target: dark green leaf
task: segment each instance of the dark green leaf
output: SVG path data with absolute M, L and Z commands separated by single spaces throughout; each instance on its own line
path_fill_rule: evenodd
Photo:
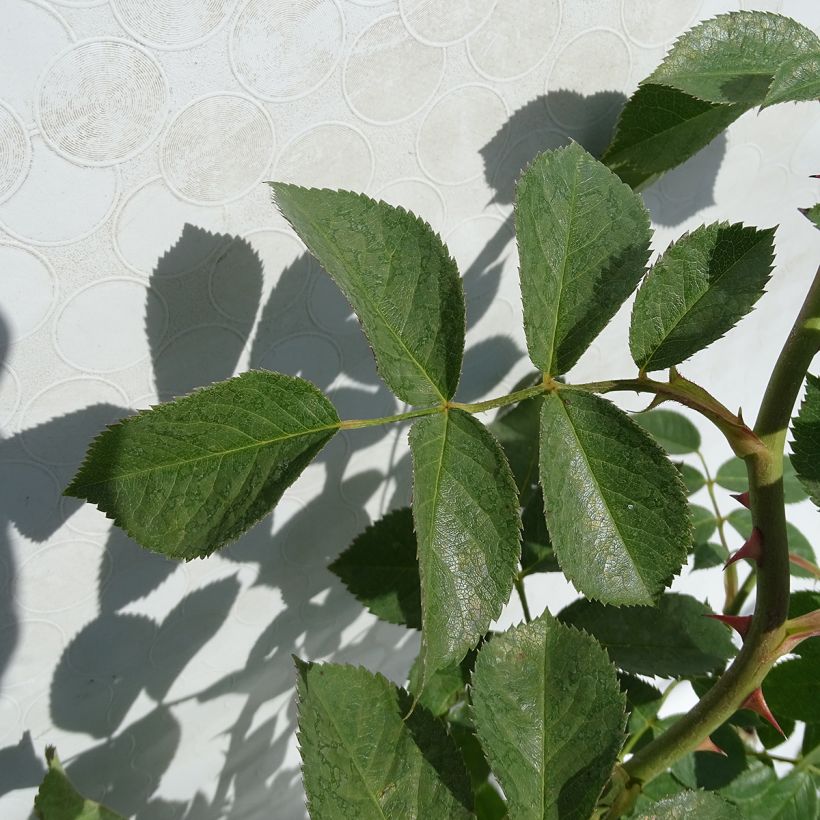
M 402 624 L 414 629 L 421 629 L 421 600 L 416 538 L 410 508 L 402 508 L 389 513 L 362 532 L 352 543 L 329 567 L 345 584 L 351 593 L 376 616 L 391 623 Z
M 422 607 L 422 688 L 436 670 L 458 662 L 479 641 L 509 598 L 520 554 L 520 520 L 515 482 L 501 448 L 489 432 L 476 419 L 458 409 L 420 418 L 409 431 L 414 473 L 413 513 L 417 535 Z
M 602 649 L 587 635 L 562 625 L 547 615 L 495 637 L 480 650 L 474 675 L 473 698 L 476 728 L 492 768 L 507 797 L 512 818 L 588 818 L 608 777 L 623 741 L 624 701 L 614 670 Z
M 813 206 L 799 209 L 802 214 L 814 224 L 815 228 L 820 229 L 820 203 Z
M 652 740 L 653 736 L 652 729 L 655 725 L 658 710 L 662 704 L 662 693 L 652 685 L 638 678 L 621 672 L 618 677 L 622 688 L 627 698 L 628 719 L 627 732 L 629 736 L 640 734 L 641 738 L 633 747 L 632 751 L 637 751 L 646 743 Z
M 704 543 L 710 538 L 715 531 L 717 526 L 717 521 L 712 510 L 695 504 L 690 504 L 690 508 L 694 527 L 693 543 L 696 545 Z
M 646 807 L 645 813 L 641 814 L 636 820 L 691 820 L 695 818 L 699 820 L 742 820 L 742 815 L 735 807 L 715 794 L 704 791 L 686 791 L 662 800 Z
M 820 41 L 811 31 L 790 18 L 764 12 L 742 11 L 717 16 L 692 28 L 678 39 L 659 67 L 645 81 L 671 86 L 700 99 L 720 103 L 735 103 L 760 104 L 766 96 L 773 77 L 783 62 L 797 56 L 812 53 L 820 48 Z
M 809 374 L 807 378 L 806 393 L 798 415 L 793 421 L 792 461 L 798 477 L 815 504 L 820 507 L 820 377 Z
M 802 101 L 817 100 L 820 96 L 820 50 L 815 52 L 803 54 L 785 61 L 778 66 L 767 95 L 762 105 L 764 108 L 774 104 L 793 101 Z
M 540 413 L 543 399 L 540 395 L 522 401 L 506 412 L 501 413 L 489 426 L 489 430 L 502 446 L 518 489 L 521 506 L 524 507 L 537 492 L 538 468 L 538 448 Z
M 734 726 L 726 723 L 710 734 L 711 739 L 726 755 L 721 755 L 710 752 L 696 752 L 687 754 L 675 761 L 670 770 L 678 780 L 691 789 L 703 788 L 712 791 L 723 787 L 730 783 L 746 769 L 747 763 L 745 747 Z
M 640 86 L 627 102 L 618 119 L 613 139 L 603 156 L 603 162 L 636 191 L 645 188 L 667 171 L 679 165 L 705 147 L 748 109 L 748 105 L 727 105 L 705 102 L 675 89 L 660 85 L 645 84 Z
M 776 773 L 770 768 L 761 763 L 752 763 L 747 771 L 721 790 L 721 794 L 737 806 L 743 818 L 750 820 L 804 820 L 817 817 L 818 805 L 817 790 L 811 775 L 806 772 L 792 771 L 782 779 L 778 779 Z
M 686 489 L 687 495 L 692 495 L 704 487 L 706 482 L 705 476 L 695 468 L 683 462 L 674 464 L 680 474 Z
M 748 476 L 744 460 L 734 457 L 720 466 L 715 481 L 722 487 L 736 493 L 743 492 L 748 489 Z M 783 481 L 784 499 L 786 503 L 798 503 L 806 498 L 806 493 L 801 484 L 792 462 L 788 457 L 784 457 L 783 466 Z
M 810 543 L 802 533 L 791 522 L 786 522 L 787 538 L 790 552 L 812 563 L 816 561 L 813 549 Z M 744 539 L 748 539 L 753 531 L 751 512 L 745 509 L 738 509 L 733 511 L 727 516 L 727 520 Z M 813 577 L 811 573 L 790 561 L 790 574 L 796 577 Z
M 645 812 L 651 812 L 658 801 L 688 791 L 683 785 L 668 772 L 664 772 L 645 784 L 636 801 L 633 813 L 629 816 L 639 820 L 641 816 L 646 816 Z
M 582 599 L 571 604 L 558 615 L 560 620 L 582 629 L 595 637 L 607 650 L 613 662 L 618 668 L 632 673 L 670 677 L 678 677 L 698 675 L 722 669 L 727 659 L 736 653 L 727 628 L 707 616 L 710 610 L 703 604 L 690 596 L 668 593 L 661 597 L 658 608 L 637 607 L 617 608 Z
M 820 659 L 811 655 L 781 662 L 768 673 L 763 683 L 763 691 L 767 703 L 775 714 L 810 723 L 820 723 Z
M 540 154 L 520 177 L 517 188 L 516 223 L 525 329 L 531 361 L 545 374 L 553 376 L 568 371 L 639 283 L 649 256 L 650 225 L 648 215 L 639 197 L 575 142 L 566 147 Z
M 470 651 L 460 663 L 443 668 L 434 673 L 423 689 L 421 685 L 423 669 L 421 656 L 417 656 L 409 672 L 408 691 L 412 695 L 435 716 L 443 716 L 458 702 L 465 697 L 465 689 L 475 664 L 476 651 Z
M 685 560 L 692 533 L 688 507 L 680 477 L 659 446 L 619 409 L 605 399 L 580 390 L 562 388 L 546 396 L 542 412 L 540 473 L 552 543 L 564 573 L 586 596 L 617 604 L 645 604 L 653 602 Z
M 34 801 L 35 813 L 40 820 L 125 820 L 122 816 L 96 802 L 84 798 L 76 790 L 67 777 L 53 747 L 48 747 L 46 751 L 48 770 L 40 786 Z
M 313 385 L 301 379 L 263 371 L 252 371 L 200 390 L 188 396 L 127 418 L 104 432 L 92 443 L 84 463 L 64 494 L 92 501 L 141 545 L 171 557 L 187 559 L 204 556 L 236 538 L 270 512 L 285 491 L 341 425 L 332 404 Z
M 693 570 L 705 569 L 724 564 L 729 557 L 728 551 L 724 548 L 722 544 L 713 542 L 696 542 L 694 549 L 694 561 Z
M 465 330 L 464 298 L 458 270 L 442 240 L 425 222 L 401 208 L 397 208 L 356 193 L 302 188 L 284 183 L 271 183 L 276 204 L 311 251 L 345 294 L 359 318 L 375 354 L 381 376 L 398 397 L 412 405 L 432 404 L 450 399 L 455 392 L 461 371 Z
M 666 452 L 672 455 L 686 454 L 695 452 L 701 447 L 701 438 L 698 429 L 687 417 L 675 411 L 663 409 L 657 409 L 648 412 L 638 413 L 632 416 L 633 420 L 650 433 Z
M 413 710 L 410 697 L 381 676 L 360 668 L 342 665 L 305 663 L 297 659 L 299 718 L 299 740 L 308 805 L 313 820 L 385 820 L 389 818 L 471 818 L 472 797 L 467 776 L 459 755 L 443 724 L 417 703 Z
M 760 230 L 738 224 L 715 223 L 695 229 L 670 246 L 650 271 L 638 292 L 633 308 L 630 331 L 630 348 L 634 361 L 645 371 L 657 370 L 678 364 L 721 337 L 749 312 L 763 293 L 772 270 L 774 229 Z
M 540 487 L 523 510 L 522 515 L 523 530 L 522 535 L 522 555 L 521 559 L 522 569 L 525 574 L 530 574 L 538 572 L 554 572 L 560 570 L 550 538 L 545 517 L 543 496 Z

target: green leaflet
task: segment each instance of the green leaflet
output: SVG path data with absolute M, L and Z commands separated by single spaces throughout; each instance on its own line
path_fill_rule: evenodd
M 585 631 L 596 638 L 607 650 L 613 662 L 619 669 L 632 673 L 676 678 L 704 674 L 722 669 L 727 659 L 733 656 L 736 651 L 727 629 L 720 623 L 704 616 L 710 612 L 705 605 L 690 596 L 668 593 L 661 597 L 656 609 L 637 607 L 617 608 L 582 599 L 571 604 L 557 616 L 560 620 Z
M 465 309 L 461 280 L 455 263 L 438 235 L 425 222 L 409 212 L 352 192 L 309 189 L 282 183 L 271 183 L 276 203 L 311 252 L 339 286 L 357 314 L 375 354 L 381 376 L 396 396 L 414 406 L 445 402 L 454 395 L 460 375 L 465 337 Z
M 811 654 L 806 657 L 800 657 L 780 663 L 769 672 L 763 683 L 763 691 L 767 703 L 776 715 L 811 723 L 820 723 L 820 659 Z
M 691 496 L 705 486 L 706 480 L 700 471 L 686 463 L 676 462 L 675 465 L 680 474 L 686 489 L 687 494 Z
M 508 798 L 510 816 L 521 820 L 552 820 L 588 817 L 610 773 L 624 738 L 625 701 L 614 670 L 605 653 L 591 637 L 559 623 L 547 614 L 495 637 L 480 649 L 473 679 L 473 700 L 476 729 L 493 771 Z
M 174 558 L 190 559 L 204 556 L 236 538 L 270 512 L 283 493 L 340 427 L 335 409 L 319 390 L 304 380 L 266 371 L 251 371 L 128 418 L 108 428 L 90 445 L 88 456 L 64 494 L 93 502 L 142 546 Z
M 694 557 L 693 570 L 698 570 L 705 569 L 724 564 L 729 557 L 728 551 L 724 548 L 722 544 L 714 542 L 696 542 L 694 548 L 693 553 Z
M 780 64 L 776 71 L 767 95 L 762 104 L 762 108 L 784 102 L 817 100 L 820 96 L 820 50 L 800 55 Z
M 737 457 L 733 457 L 720 466 L 715 477 L 716 483 L 720 486 L 738 494 L 748 489 L 748 474 L 744 461 Z M 783 463 L 783 487 L 785 504 L 798 503 L 806 498 L 806 493 L 796 472 L 793 463 L 788 456 L 784 456 Z
M 531 361 L 549 376 L 567 373 L 639 283 L 649 256 L 650 227 L 648 214 L 638 196 L 575 142 L 565 148 L 541 153 L 525 171 L 518 182 L 516 202 L 516 230 L 520 259 L 520 275 L 526 337 Z
M 48 770 L 40 786 L 34 802 L 35 813 L 40 820 L 124 820 L 122 816 L 100 804 L 82 797 L 70 782 L 63 769 L 54 747 L 49 747 L 45 750 Z
M 774 770 L 759 762 L 753 762 L 746 771 L 720 791 L 721 795 L 735 804 L 744 820 L 804 820 L 816 817 L 820 803 L 812 775 L 807 772 L 792 771 L 780 780 Z
M 710 538 L 715 531 L 717 526 L 717 521 L 713 511 L 700 505 L 690 504 L 690 508 L 692 517 L 694 530 L 693 535 L 693 544 L 696 545 L 704 543 Z
M 402 508 L 389 513 L 366 529 L 352 543 L 328 568 L 344 582 L 351 593 L 376 616 L 391 623 L 402 624 L 415 629 L 421 629 L 421 607 L 416 538 L 410 508 Z
M 762 294 L 772 270 L 774 229 L 759 230 L 739 224 L 715 223 L 695 229 L 670 246 L 650 271 L 637 294 L 633 309 L 630 331 L 630 349 L 634 360 L 643 371 L 659 370 L 680 363 L 722 336 L 750 311 Z
M 703 791 L 687 791 L 654 803 L 647 807 L 647 812 L 638 816 L 636 820 L 690 820 L 695 817 L 699 820 L 742 820 L 743 816 L 738 809 L 714 793 Z
M 613 138 L 602 158 L 603 162 L 627 184 L 637 191 L 644 189 L 667 171 L 681 164 L 706 146 L 747 110 L 750 106 L 714 104 L 697 99 L 676 89 L 660 85 L 645 84 L 640 86 L 628 100 L 617 121 Z
M 802 214 L 810 221 L 811 221 L 816 228 L 820 229 L 820 203 L 813 206 L 799 209 Z
M 679 474 L 654 440 L 611 402 L 581 390 L 562 388 L 545 397 L 541 420 L 540 473 L 552 543 L 563 572 L 584 595 L 614 604 L 652 604 L 684 562 L 693 537 L 688 506 Z
M 792 445 L 792 463 L 799 479 L 815 504 L 820 507 L 820 377 L 807 374 L 806 394 L 797 417 L 793 421 L 792 431 L 794 438 Z
M 701 438 L 697 427 L 685 416 L 678 412 L 664 409 L 658 409 L 647 412 L 637 413 L 632 416 L 633 420 L 651 435 L 669 455 L 679 455 L 697 452 L 701 445 Z
M 791 19 L 778 15 L 760 12 L 735 12 L 715 17 L 692 28 L 678 39 L 659 67 L 647 78 L 646 82 L 671 86 L 700 99 L 718 103 L 760 104 L 766 96 L 773 78 L 782 63 L 795 57 L 812 53 L 820 48 L 820 41 L 813 32 Z
M 381 675 L 347 665 L 305 663 L 297 659 L 297 677 L 299 741 L 308 806 L 312 820 L 389 820 L 393 818 L 419 818 L 466 819 L 471 817 L 472 797 L 466 771 L 458 753 L 443 724 L 418 704 L 411 712 L 412 698 Z
M 812 563 L 816 562 L 814 551 L 810 542 L 797 527 L 787 521 L 786 526 L 787 539 L 790 552 L 805 559 Z M 732 526 L 744 539 L 748 539 L 752 532 L 752 520 L 750 511 L 746 509 L 735 509 L 727 516 L 727 520 Z M 790 574 L 796 577 L 813 578 L 810 572 L 790 562 Z
M 491 621 L 497 618 L 510 595 L 520 553 L 520 521 L 515 481 L 500 446 L 482 424 L 461 410 L 454 409 L 422 418 L 412 426 L 409 437 L 414 473 L 413 513 L 417 537 L 422 609 L 422 689 L 436 670 L 460 661 L 485 633 Z

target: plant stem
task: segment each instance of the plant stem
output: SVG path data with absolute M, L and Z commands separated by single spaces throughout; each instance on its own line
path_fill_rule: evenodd
M 525 622 L 529 624 L 532 620 L 522 576 L 519 574 L 515 580 L 515 587 L 521 603 Z
M 342 421 L 340 425 L 340 429 L 357 429 L 393 423 L 442 412 L 444 408 L 441 404 L 426 408 L 420 408 L 390 416 L 368 419 L 350 420 Z
M 788 611 L 789 589 L 789 559 L 782 477 L 783 455 L 786 433 L 796 399 L 811 360 L 820 348 L 820 269 L 773 369 L 763 399 L 754 432 L 759 442 L 745 457 L 749 482 L 750 504 L 754 526 L 760 530 L 763 553 L 758 563 L 756 604 L 753 617 L 743 645 L 734 662 L 689 713 L 681 718 L 663 734 L 634 755 L 622 768 L 630 781 L 613 802 L 609 817 L 618 817 L 633 806 L 643 785 L 668 768 L 676 759 L 689 752 L 730 717 L 760 684 L 777 657 L 786 634 L 785 623 Z
M 459 409 L 472 414 L 483 412 L 496 408 L 516 403 L 528 398 L 533 397 L 551 388 L 552 384 L 545 381 L 530 387 L 522 389 L 513 393 L 482 402 L 474 403 L 469 403 L 449 402 L 447 406 Z
M 752 568 L 741 586 L 732 600 L 731 605 L 724 609 L 724 614 L 735 615 L 739 614 L 742 608 L 755 586 L 756 578 L 756 570 Z

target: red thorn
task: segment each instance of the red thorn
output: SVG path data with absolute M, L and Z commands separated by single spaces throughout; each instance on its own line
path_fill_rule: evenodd
M 728 559 L 724 565 L 724 569 L 741 559 L 746 559 L 751 560 L 759 564 L 762 556 L 762 535 L 759 529 L 755 526 L 749 539 Z
M 811 173 L 810 178 L 820 179 L 820 174 L 812 174 Z
M 750 501 L 749 490 L 739 494 L 733 494 L 730 496 L 738 502 L 738 503 L 747 508 L 750 508 Z
M 706 613 L 706 616 L 721 622 L 733 629 L 743 638 L 746 636 L 753 616 L 736 616 L 710 613 Z
M 742 410 L 740 406 L 737 413 L 737 417 L 741 423 L 741 424 L 745 424 L 743 417 Z
M 723 756 L 728 757 L 727 753 L 713 742 L 711 738 L 708 736 L 693 750 L 695 751 L 715 753 Z
M 774 717 L 765 701 L 761 688 L 757 687 L 746 699 L 740 707 L 754 712 L 763 718 L 768 722 L 785 738 L 785 734 Z

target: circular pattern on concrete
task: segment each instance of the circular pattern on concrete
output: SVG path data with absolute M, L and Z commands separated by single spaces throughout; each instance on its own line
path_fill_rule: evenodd
M 18 625 L 20 632 L 19 640 L 14 655 L 14 663 L 4 670 L 3 686 L 5 690 L 11 690 L 24 685 L 29 685 L 47 676 L 55 662 L 62 654 L 66 644 L 66 639 L 61 629 L 55 624 L 44 620 L 24 619 Z M 0 628 L 0 646 L 7 640 L 4 633 L 11 631 L 14 627 Z M 44 679 L 36 688 L 47 685 Z
M 51 63 L 39 81 L 35 109 L 37 121 L 44 138 L 54 150 L 73 161 L 87 165 L 112 165 L 127 159 L 142 151 L 158 134 L 163 122 L 168 96 L 167 82 L 160 66 L 147 51 L 133 43 L 117 39 L 87 40 L 71 46 Z
M 163 174 L 170 188 L 180 197 L 195 204 L 222 204 L 243 196 L 264 178 L 271 163 L 274 146 L 273 126 L 269 116 L 259 103 L 245 96 L 229 94 L 214 94 L 191 102 L 172 120 L 162 140 L 160 162 Z
M 148 276 L 156 269 L 164 277 L 186 274 L 202 264 L 224 243 L 224 236 L 213 236 L 211 242 L 206 241 L 204 231 L 215 234 L 225 230 L 225 220 L 222 208 L 200 206 L 181 200 L 172 193 L 161 177 L 154 177 L 127 195 L 115 218 L 113 233 L 115 251 L 123 263 L 133 271 Z M 173 271 L 157 263 L 180 240 L 186 225 L 200 229 L 197 242 L 186 242 L 184 247 L 177 247 Z
M 480 151 L 502 127 L 508 116 L 508 111 L 503 99 L 491 88 L 484 85 L 472 84 L 458 87 L 441 97 L 427 114 L 418 133 L 417 144 L 418 162 L 426 174 L 435 182 L 446 185 L 453 185 L 467 182 L 480 177 L 483 171 L 483 161 Z
M 561 0 L 506 0 L 496 6 L 487 22 L 468 38 L 467 45 L 469 57 L 476 70 L 487 79 L 505 81 L 520 78 L 536 68 L 545 58 L 554 44 L 560 30 L 562 13 Z
M 3 362 L 0 366 L 0 429 L 4 428 L 10 423 L 14 416 L 19 405 L 21 392 L 20 384 L 20 380 L 15 371 L 8 365 Z M 0 351 L 1 357 L 4 351 Z
M 343 89 L 350 108 L 362 119 L 373 124 L 397 123 L 412 116 L 430 100 L 441 82 L 445 66 L 445 53 L 443 49 L 426 45 L 411 36 L 399 15 L 391 15 L 377 20 L 360 34 L 353 45 L 343 71 Z
M 485 23 L 496 5 L 497 0 L 399 0 L 399 8 L 403 19 L 409 31 L 420 41 L 432 45 L 449 45 L 465 38 Z
M 572 91 L 580 95 L 591 96 L 602 92 L 602 82 L 606 89 L 620 91 L 626 89 L 629 83 L 632 65 L 629 47 L 623 36 L 611 29 L 593 29 L 579 35 L 564 46 L 556 57 L 549 74 L 546 85 L 548 109 L 554 121 L 568 128 L 577 128 L 589 124 L 589 114 L 582 106 L 557 104 L 550 100 L 550 93 L 562 90 Z M 603 119 L 621 103 L 614 96 L 609 105 L 597 107 L 596 119 Z
M 146 315 L 165 318 L 163 326 L 151 331 L 160 338 L 167 328 L 167 308 L 159 295 L 142 282 L 124 278 L 112 278 L 94 282 L 84 287 L 68 298 L 57 316 L 54 337 L 55 348 L 61 357 L 76 370 L 103 373 L 118 371 L 137 364 L 150 355 L 150 346 L 146 331 Z M 148 300 L 156 303 L 147 307 Z
M 369 142 L 359 130 L 341 122 L 332 122 L 317 126 L 297 136 L 283 148 L 276 164 L 274 178 L 279 181 L 291 182 L 307 187 L 324 187 L 364 192 L 370 185 L 374 171 L 374 156 Z
M 229 17 L 236 5 L 236 0 L 111 0 L 112 10 L 121 26 L 136 39 L 148 46 L 159 49 L 174 49 L 191 48 L 213 36 Z
M 45 321 L 56 301 L 58 288 L 57 279 L 51 265 L 43 256 L 32 249 L 4 243 L 0 247 L 0 316 L 7 327 L 8 341 L 12 344 L 18 342 L 38 330 Z
M 437 231 L 441 230 L 445 222 L 446 216 L 446 204 L 443 196 L 435 187 L 425 180 L 418 178 L 396 179 L 379 190 L 379 198 L 392 205 L 402 207 L 423 219 Z
M 28 170 L 31 160 L 31 144 L 25 126 L 16 113 L 0 100 L 0 202 L 9 198 L 19 187 L 22 183 Z
M 677 0 L 673 3 L 660 4 L 655 0 L 621 0 L 621 19 L 624 30 L 631 41 L 639 46 L 648 48 L 661 47 L 668 44 L 678 36 L 690 28 L 702 5 L 702 0 Z
M 40 137 L 33 137 L 32 142 L 32 159 L 29 171 L 13 196 L 0 205 L 0 226 L 16 239 L 38 245 L 56 245 L 78 241 L 93 233 L 111 214 L 115 205 L 119 186 L 119 170 L 115 168 L 82 167 L 71 162 L 49 149 Z M 82 191 L 82 207 L 77 207 L 77 191 Z
M 236 16 L 229 40 L 229 56 L 234 73 L 241 84 L 257 97 L 272 101 L 295 99 L 310 93 L 330 77 L 339 61 L 344 43 L 345 27 L 343 13 L 336 0 L 248 0 Z

